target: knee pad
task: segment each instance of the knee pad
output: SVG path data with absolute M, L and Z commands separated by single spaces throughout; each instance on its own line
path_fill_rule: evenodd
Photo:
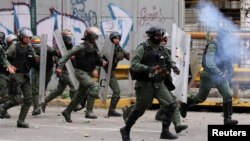
M 95 85 L 91 86 L 88 88 L 88 91 L 90 96 L 95 98 L 99 98 L 99 88 L 100 90 L 99 86 Z

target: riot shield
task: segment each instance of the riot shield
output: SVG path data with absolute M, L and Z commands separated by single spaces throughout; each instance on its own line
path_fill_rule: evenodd
M 174 75 L 176 74 L 172 73 L 173 82 L 176 88 L 173 92 L 174 95 L 181 101 L 186 103 L 187 99 L 188 86 L 189 68 L 190 48 L 191 36 L 186 33 L 179 28 L 174 24 L 173 23 L 172 32 L 172 45 L 171 54 L 173 61 L 175 61 L 177 66 L 180 70 L 180 75 Z
M 108 92 L 109 85 L 111 72 L 112 70 L 112 66 L 114 51 L 114 43 L 113 45 L 107 37 L 105 40 L 104 47 L 102 48 L 102 52 L 104 56 L 108 59 L 108 68 L 106 72 L 102 66 L 101 68 L 99 78 L 99 85 L 100 87 L 99 96 L 104 105 L 106 104 L 106 100 Z
M 41 39 L 40 56 L 40 60 L 39 77 L 39 100 L 40 102 L 44 102 L 45 96 L 45 91 L 46 73 L 47 51 L 47 39 L 48 35 L 46 34 L 42 34 Z
M 79 83 L 74 74 L 74 70 L 71 60 L 68 60 L 65 65 L 66 65 L 67 70 L 69 74 L 69 78 L 73 85 L 75 89 L 78 89 Z M 58 46 L 60 52 L 63 57 L 67 52 L 67 50 L 62 38 L 61 34 L 57 29 L 54 33 L 55 40 Z

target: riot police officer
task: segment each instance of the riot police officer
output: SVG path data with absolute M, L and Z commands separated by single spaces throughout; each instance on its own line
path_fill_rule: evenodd
M 232 62 L 231 58 L 233 58 L 232 54 L 227 54 L 230 50 L 230 46 L 226 46 L 225 47 L 224 42 L 230 42 L 228 41 L 224 41 L 223 38 L 231 34 L 224 30 L 220 30 L 222 31 L 219 31 L 217 37 L 217 41 L 215 41 L 209 42 L 205 48 L 202 60 L 202 65 L 204 69 L 201 73 L 200 76 L 200 83 L 199 90 L 198 94 L 192 97 L 188 97 L 187 102 L 188 103 L 181 103 L 180 110 L 181 115 L 184 119 L 185 118 L 187 113 L 188 108 L 197 104 L 200 103 L 204 102 L 208 96 L 211 89 L 213 87 L 217 88 L 219 92 L 223 98 L 224 125 L 237 125 L 239 121 L 231 119 L 231 117 L 233 113 L 232 102 L 232 95 L 233 95 L 229 85 L 228 78 L 232 78 L 232 74 L 228 74 L 227 72 L 233 72 Z
M 10 75 L 10 80 L 11 78 L 12 83 L 16 83 L 17 89 L 18 90 L 14 95 L 14 97 L 10 100 L 4 103 L 3 106 L 0 106 L 0 115 L 4 115 L 8 109 L 12 107 L 22 103 L 22 104 L 19 116 L 17 123 L 17 127 L 22 128 L 29 128 L 29 125 L 25 121 L 27 114 L 32 103 L 32 93 L 30 79 L 30 75 L 29 73 L 31 69 L 35 63 L 37 59 L 35 53 L 30 44 L 31 39 L 33 35 L 30 29 L 26 27 L 24 27 L 19 29 L 18 34 L 18 38 L 20 42 L 15 45 L 11 46 L 7 49 L 6 54 L 10 59 L 10 63 L 15 67 L 16 67 L 16 73 Z
M 13 73 L 15 72 L 15 68 L 11 65 L 7 59 L 6 55 L 5 54 L 4 50 L 0 44 L 0 104 L 2 104 L 6 102 L 10 99 L 9 92 L 8 84 L 9 82 L 9 73 Z M 7 111 L 3 116 L 2 114 L 0 118 L 10 118 L 10 116 Z
M 109 37 L 110 41 L 115 45 L 114 48 L 114 53 L 112 65 L 112 70 L 110 78 L 110 82 L 109 85 L 113 92 L 111 99 L 110 106 L 108 112 L 108 117 L 120 117 L 121 115 L 121 114 L 115 111 L 116 106 L 119 101 L 120 97 L 120 88 L 116 76 L 115 78 L 115 73 L 114 71 L 117 66 L 118 63 L 125 58 L 125 59 L 129 60 L 129 53 L 124 50 L 120 45 L 121 36 L 120 33 L 116 32 L 111 32 L 110 36 Z M 106 71 L 107 69 L 108 64 L 106 67 Z
M 162 122 L 162 131 L 160 137 L 162 139 L 175 139 L 178 137 L 174 135 L 168 130 L 172 120 L 173 114 L 176 108 L 176 104 L 173 99 L 168 89 L 164 84 L 164 79 L 168 72 L 165 64 L 169 62 L 168 56 L 166 56 L 164 47 L 161 44 L 161 40 L 165 32 L 162 28 L 153 26 L 146 31 L 146 33 L 149 37 L 147 41 L 142 43 L 137 47 L 135 55 L 132 60 L 131 67 L 130 71 L 132 78 L 136 80 L 135 86 L 136 96 L 136 101 L 135 106 L 132 111 L 129 115 L 126 122 L 124 127 L 119 130 L 122 136 L 123 141 L 130 141 L 130 131 L 132 127 L 135 123 L 139 117 L 141 117 L 149 106 L 151 106 L 153 99 L 154 98 L 158 99 L 163 108 L 164 114 Z
M 9 34 L 6 38 L 6 43 L 7 45 L 5 50 L 7 50 L 9 46 L 13 45 L 11 44 L 16 44 L 18 40 L 16 35 L 12 34 Z
M 67 61 L 71 56 L 75 56 L 74 63 L 75 71 L 75 75 L 80 84 L 75 96 L 67 107 L 62 113 L 62 114 L 67 122 L 72 122 L 71 117 L 71 113 L 76 107 L 83 99 L 85 97 L 89 95 L 93 97 L 98 98 L 99 90 L 99 86 L 96 80 L 93 79 L 93 77 L 98 77 L 98 73 L 97 66 L 105 66 L 106 62 L 101 58 L 99 50 L 96 44 L 96 41 L 101 33 L 100 32 L 98 28 L 94 27 L 90 27 L 86 29 L 83 39 L 85 41 L 77 47 L 76 47 L 69 51 L 60 59 L 58 68 L 56 70 L 58 74 L 62 74 L 62 69 L 65 64 Z M 87 113 L 85 114 L 91 114 L 89 110 L 93 110 L 91 109 L 87 109 Z
M 59 78 L 58 84 L 56 89 L 54 90 L 45 98 L 44 103 L 41 104 L 42 111 L 45 112 L 46 107 L 47 103 L 48 103 L 58 96 L 59 96 L 63 93 L 67 86 L 69 86 L 70 90 L 69 91 L 71 99 L 74 97 L 74 94 L 76 91 L 73 85 L 73 84 L 69 78 L 69 75 L 67 70 L 66 67 L 63 67 L 63 70 L 61 75 L 57 77 Z M 64 29 L 61 34 L 65 45 L 67 49 L 67 50 L 71 50 L 73 47 L 73 34 L 70 30 L 66 29 Z M 60 57 L 55 57 L 57 65 L 58 65 L 58 60 L 59 62 Z
M 119 102 L 120 96 L 120 88 L 116 76 L 115 78 L 115 73 L 114 71 L 117 66 L 118 63 L 125 58 L 128 60 L 129 60 L 129 53 L 124 50 L 120 45 L 121 35 L 117 32 L 111 32 L 109 38 L 111 42 L 115 45 L 114 48 L 114 53 L 111 71 L 110 80 L 109 86 L 113 92 L 112 97 L 110 102 L 110 106 L 108 112 L 108 117 L 120 117 L 121 115 L 121 114 L 115 111 L 117 103 Z M 94 105 L 95 104 L 89 104 L 93 102 L 94 102 L 95 99 L 93 97 L 89 96 L 85 99 L 82 101 L 87 100 L 87 112 L 89 108 L 90 109 L 93 109 Z M 85 117 L 90 118 L 94 119 L 98 117 L 96 115 L 92 115 L 91 116 L 87 116 Z M 107 73 L 108 67 L 108 65 L 104 68 Z M 88 107 L 91 106 L 93 107 Z

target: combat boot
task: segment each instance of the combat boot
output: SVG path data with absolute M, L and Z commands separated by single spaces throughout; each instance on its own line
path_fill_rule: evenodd
M 33 94 L 33 100 L 34 110 L 33 108 L 32 115 L 35 116 L 41 114 L 41 111 L 39 101 L 39 96 L 37 95 L 34 96 Z
M 41 109 L 43 112 L 44 113 L 45 113 L 46 107 L 46 103 L 41 103 Z
M 115 111 L 116 107 L 117 103 L 118 104 L 120 97 L 112 97 L 111 100 L 109 109 L 108 113 L 108 117 L 120 117 L 123 116 L 119 113 Z
M 6 102 L 0 106 L 0 118 L 5 118 L 5 116 L 7 112 L 8 109 L 17 105 L 19 104 L 17 103 L 13 100 L 10 100 Z
M 7 112 L 8 111 L 4 109 L 2 105 L 0 107 L 0 117 L 2 120 L 5 116 Z
M 86 111 L 85 118 L 93 119 L 97 119 L 98 118 L 94 113 L 93 111 Z
M 238 123 L 238 121 L 236 120 L 231 119 L 231 118 L 233 111 L 232 105 L 232 101 L 227 102 L 223 103 L 223 107 L 224 117 L 224 125 L 237 125 Z
M 32 111 L 32 115 L 35 116 L 41 114 L 41 109 L 39 108 L 40 109 L 35 109 Z
M 64 117 L 66 121 L 66 122 L 71 123 L 72 123 L 71 116 L 71 114 L 65 109 L 62 113 L 62 114 Z
M 120 131 L 122 138 L 123 141 L 131 141 L 130 136 L 130 129 L 127 129 L 126 126 L 122 128 L 120 128 Z
M 170 103 L 172 104 L 163 107 L 162 109 L 163 113 L 162 124 L 162 131 L 160 137 L 160 139 L 177 139 L 178 137 L 172 134 L 169 130 L 170 125 L 172 121 L 174 113 L 176 109 L 176 103 Z
M 4 114 L 3 118 L 10 119 L 11 117 L 7 111 L 6 110 L 5 116 Z
M 188 125 L 179 125 L 175 126 L 175 129 L 176 133 L 179 133 L 184 130 L 188 128 Z
M 23 121 L 17 121 L 17 127 L 20 128 L 29 128 L 29 124 Z
M 93 111 L 95 100 L 96 99 L 90 96 L 88 96 L 87 100 L 86 111 L 85 118 L 96 119 L 98 118 L 94 113 Z
M 186 118 L 188 108 L 195 105 L 197 103 L 193 101 L 191 97 L 188 97 L 187 99 L 187 103 L 180 102 L 180 108 L 179 109 L 180 113 L 183 118 Z

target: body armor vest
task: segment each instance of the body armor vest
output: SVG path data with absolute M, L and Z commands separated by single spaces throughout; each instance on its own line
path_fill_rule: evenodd
M 84 47 L 83 52 L 78 53 L 80 54 L 75 55 L 75 60 L 74 62 L 75 68 L 88 72 L 90 72 L 94 70 L 96 66 L 100 64 L 100 59 L 98 55 L 99 50 L 95 44 L 94 46 L 90 48 L 86 43 L 84 43 Z
M 26 46 L 28 47 L 21 47 L 20 43 L 19 45 L 18 43 L 16 46 L 16 52 L 15 56 L 11 59 L 11 64 L 17 68 L 16 73 L 29 73 L 31 68 L 34 64 L 35 60 L 32 50 L 32 47 L 29 45 Z
M 159 65 L 161 66 L 160 56 L 164 56 L 165 59 L 166 57 L 164 51 L 164 47 L 162 46 L 160 46 L 158 50 L 154 50 L 151 46 L 146 46 L 146 44 L 144 43 L 142 44 L 144 48 L 144 54 L 143 58 L 141 62 L 141 64 L 143 64 L 150 67 L 155 67 L 153 66 Z M 151 80 L 156 81 L 150 78 L 149 79 L 149 75 L 148 72 L 142 72 L 134 74 L 133 73 L 133 71 L 131 75 L 134 75 L 136 76 L 135 80 Z M 165 79 L 163 78 L 160 79 L 162 80 L 157 80 L 157 81 L 161 81 Z

